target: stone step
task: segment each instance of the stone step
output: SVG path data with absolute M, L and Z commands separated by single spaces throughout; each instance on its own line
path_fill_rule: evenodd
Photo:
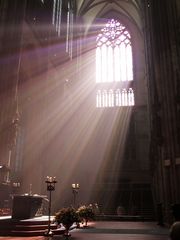
M 36 236 L 44 236 L 48 229 L 48 222 L 47 217 L 43 219 L 44 218 L 38 218 L 23 220 L 17 220 L 13 219 L 9 216 L 8 218 L 0 218 L 0 236 L 25 236 L 29 237 Z M 57 225 L 53 223 L 51 223 L 50 228 L 54 235 L 63 235 L 65 230 L 63 226 L 61 226 L 57 227 Z M 75 223 L 70 229 L 70 230 L 76 227 Z

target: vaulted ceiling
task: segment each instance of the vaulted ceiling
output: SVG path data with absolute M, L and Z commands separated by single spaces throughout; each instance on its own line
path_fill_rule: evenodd
M 83 17 L 84 21 L 87 25 L 91 25 L 95 18 L 104 16 L 110 12 L 117 12 L 124 16 L 128 17 L 130 21 L 134 23 L 140 29 L 138 30 L 142 30 L 141 1 L 142 0 L 77 0 L 77 13 L 78 15 Z

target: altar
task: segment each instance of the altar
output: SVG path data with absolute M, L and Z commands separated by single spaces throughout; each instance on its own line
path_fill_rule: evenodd
M 45 196 L 37 195 L 28 195 L 24 194 L 26 195 L 14 195 L 12 201 L 12 219 L 27 219 L 39 216 L 43 215 L 42 214 L 42 209 L 43 199 L 45 199 Z

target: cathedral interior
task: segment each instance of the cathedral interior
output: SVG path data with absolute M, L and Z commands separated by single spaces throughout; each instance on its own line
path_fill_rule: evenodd
M 127 215 L 141 215 L 145 217 L 153 217 L 157 215 L 157 207 L 160 206 L 165 222 L 173 223 L 172 205 L 180 205 L 180 190 L 178 186 L 180 179 L 180 0 L 35 0 L 0 0 L 0 193 L 0 208 L 11 205 L 11 195 L 30 193 L 41 195 L 47 195 L 46 182 L 46 176 L 55 176 L 57 181 L 52 201 L 53 211 L 72 204 L 73 198 L 71 187 L 72 183 L 78 183 L 80 187 L 77 198 L 78 204 L 98 203 L 102 214 L 116 214 L 116 210 L 119 205 L 123 206 Z

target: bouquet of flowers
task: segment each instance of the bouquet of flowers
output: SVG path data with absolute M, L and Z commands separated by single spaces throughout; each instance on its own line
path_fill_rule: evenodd
M 78 219 L 78 215 L 76 211 L 73 207 L 66 207 L 68 208 L 64 208 L 60 209 L 56 214 L 55 212 L 55 220 L 58 224 L 62 223 L 64 226 L 67 225 L 71 226 L 73 223 L 78 222 L 79 218 Z
M 95 216 L 95 215 L 91 206 L 87 206 L 83 205 L 84 206 L 79 207 L 77 211 L 78 214 L 81 221 L 86 223 L 85 224 L 87 227 L 87 223 L 89 220 L 93 220 Z

